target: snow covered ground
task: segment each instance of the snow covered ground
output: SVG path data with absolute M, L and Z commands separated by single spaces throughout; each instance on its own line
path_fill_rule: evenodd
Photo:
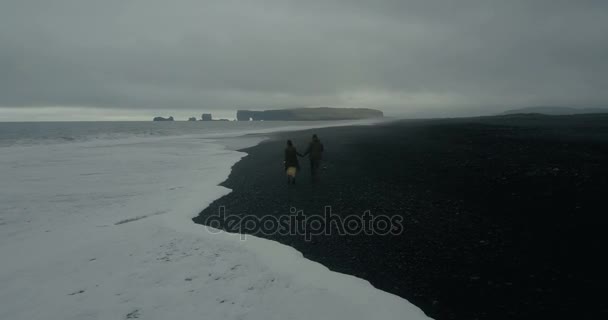
M 251 237 L 242 242 L 237 235 L 210 232 L 207 228 L 193 223 L 191 219 L 212 201 L 231 191 L 217 185 L 228 177 L 231 167 L 244 153 L 229 150 L 216 141 L 193 136 L 169 137 L 10 147 L 0 148 L 0 319 L 321 319 L 427 319 L 422 311 L 405 300 L 372 287 L 367 281 L 330 271 L 322 265 L 305 259 L 295 249 L 267 240 Z M 249 139 L 235 145 L 256 142 Z

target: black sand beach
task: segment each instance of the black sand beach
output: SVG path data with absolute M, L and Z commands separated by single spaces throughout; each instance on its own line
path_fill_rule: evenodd
M 310 259 L 337 271 L 366 279 L 378 288 L 405 298 L 436 319 L 541 319 L 561 318 L 584 319 L 607 317 L 608 307 L 604 300 L 608 266 L 604 258 L 608 220 L 606 213 L 608 182 L 608 115 L 559 116 L 513 115 L 513 116 L 444 120 L 413 120 L 381 125 L 330 128 L 277 134 L 270 140 L 245 150 L 249 155 L 235 165 L 229 179 L 222 184 L 234 191 L 213 203 L 194 220 L 199 223 L 225 205 L 227 215 L 288 215 L 290 206 L 309 214 L 321 215 L 326 204 L 332 206 L 332 212 L 341 216 L 364 213 L 368 209 L 372 214 L 401 215 L 404 219 L 404 232 L 399 235 L 315 236 L 308 242 L 301 236 L 260 235 L 294 247 Z M 302 159 L 297 185 L 287 187 L 282 162 L 285 139 L 291 138 L 300 152 L 304 150 L 313 132 L 317 133 L 325 146 L 324 165 L 318 184 L 310 183 L 308 160 Z

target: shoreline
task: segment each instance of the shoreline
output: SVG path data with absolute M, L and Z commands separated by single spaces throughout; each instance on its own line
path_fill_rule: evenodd
M 192 217 L 212 202 L 231 191 L 218 185 L 230 175 L 231 167 L 245 154 L 230 150 L 217 141 L 194 136 L 176 136 L 128 141 L 91 142 L 84 147 L 76 143 L 7 148 L 0 156 L 0 162 L 7 166 L 6 183 L 1 185 L 0 191 L 0 255 L 5 258 L 0 274 L 3 284 L 0 294 L 7 304 L 0 312 L 1 319 L 38 319 L 42 313 L 49 319 L 80 319 L 88 317 L 115 319 L 136 317 L 150 319 L 194 319 L 203 315 L 211 319 L 237 319 L 245 317 L 254 320 L 280 317 L 294 319 L 369 319 L 375 316 L 388 319 L 399 319 L 406 315 L 412 319 L 427 319 L 423 312 L 402 298 L 376 289 L 363 280 L 331 272 L 323 266 L 304 258 L 295 249 L 262 239 L 251 239 L 243 244 L 238 235 L 218 234 L 192 222 Z M 259 140 L 254 138 L 239 142 L 248 144 Z
M 284 214 L 293 206 L 312 214 L 321 213 L 324 205 L 331 205 L 338 214 L 360 214 L 366 208 L 376 212 L 402 215 L 407 221 L 404 235 L 396 238 L 352 237 L 317 237 L 305 242 L 301 237 L 283 237 L 276 235 L 258 235 L 293 247 L 306 257 L 340 273 L 350 274 L 370 281 L 374 287 L 402 297 L 420 307 L 431 317 L 455 319 L 478 317 L 500 319 L 528 317 L 536 315 L 593 314 L 606 312 L 598 309 L 578 310 L 572 306 L 583 308 L 582 302 L 596 299 L 587 294 L 571 295 L 578 290 L 591 290 L 594 286 L 587 283 L 583 270 L 560 260 L 569 256 L 587 258 L 597 245 L 590 241 L 590 247 L 580 252 L 584 241 L 602 240 L 598 234 L 576 234 L 573 243 L 557 242 L 560 252 L 543 253 L 564 230 L 573 231 L 568 217 L 583 199 L 559 198 L 572 191 L 568 183 L 584 182 L 585 200 L 598 202 L 597 187 L 606 185 L 605 172 L 597 158 L 605 156 L 593 149 L 595 141 L 605 147 L 605 119 L 582 116 L 552 118 L 539 116 L 524 116 L 524 125 L 515 125 L 516 116 L 464 119 L 417 120 L 375 125 L 371 128 L 351 127 L 328 128 L 276 133 L 256 146 L 240 150 L 248 154 L 233 166 L 229 178 L 220 185 L 233 189 L 231 193 L 215 201 L 193 220 L 198 223 L 224 205 L 228 214 L 245 215 Z M 318 133 L 326 148 L 325 170 L 318 185 L 309 184 L 307 177 L 308 163 L 302 158 L 297 187 L 287 188 L 281 166 L 284 140 L 291 137 L 302 152 L 312 131 Z M 591 221 L 577 222 L 587 230 L 606 221 L 594 216 Z M 596 121 L 586 134 L 575 130 L 583 122 L 588 123 L 590 119 Z M 582 160 L 592 161 L 585 176 L 581 175 Z M 535 181 L 535 188 L 549 188 L 551 194 L 528 188 L 527 184 Z M 553 229 L 543 230 L 543 219 L 555 219 L 550 224 Z M 543 158 L 547 152 L 557 154 L 550 164 Z M 523 159 L 522 148 L 533 151 L 530 159 Z M 577 152 L 587 152 L 584 160 L 569 155 Z M 597 276 L 600 269 L 597 265 L 585 270 Z M 522 193 L 513 195 L 507 191 L 515 187 Z M 556 213 L 555 217 L 546 216 L 549 209 Z M 563 140 L 570 140 L 570 146 L 561 146 Z M 491 208 L 500 202 L 505 208 Z M 516 262 L 508 262 L 509 258 L 518 258 Z M 397 170 L 392 175 L 386 168 Z M 369 152 L 379 153 L 370 158 Z M 386 153 L 392 147 L 399 149 Z

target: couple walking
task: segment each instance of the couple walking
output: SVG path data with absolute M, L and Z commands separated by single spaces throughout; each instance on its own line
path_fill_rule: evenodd
M 305 157 L 303 156 L 309 155 L 311 174 L 313 181 L 317 180 L 318 176 L 318 172 L 324 149 L 323 145 L 315 133 L 313 134 L 312 139 L 305 153 L 301 154 L 297 151 L 291 140 L 287 140 L 287 146 L 285 150 L 285 159 L 284 161 L 288 184 L 295 184 L 295 180 L 296 174 L 299 169 L 299 165 L 298 156 Z

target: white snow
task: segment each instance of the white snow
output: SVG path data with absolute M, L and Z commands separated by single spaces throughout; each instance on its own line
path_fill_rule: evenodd
M 190 220 L 212 201 L 231 191 L 217 185 L 228 176 L 231 166 L 245 154 L 229 150 L 214 141 L 190 136 L 145 139 L 0 148 L 0 319 L 223 319 L 427 319 L 420 309 L 401 298 L 374 288 L 364 280 L 330 271 L 326 267 L 306 259 L 294 249 L 271 241 L 253 237 L 241 242 L 238 235 L 210 232 L 206 227 L 195 224 Z

